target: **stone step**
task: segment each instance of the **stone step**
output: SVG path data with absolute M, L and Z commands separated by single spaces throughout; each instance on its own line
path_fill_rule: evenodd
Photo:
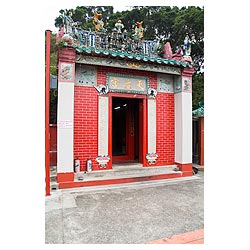
M 55 181 L 51 181 L 53 182 L 50 182 L 50 189 L 53 190 L 57 190 L 59 188 L 59 184 Z
M 56 180 L 57 176 L 55 175 L 50 175 L 50 182 L 56 182 Z
M 142 164 L 135 164 L 133 165 L 113 165 L 113 169 L 109 170 L 101 170 L 89 172 L 83 172 L 75 173 L 74 178 L 75 176 L 75 181 L 89 180 L 112 179 L 126 178 L 135 177 L 143 177 L 148 176 L 168 174 L 180 172 L 181 171 L 176 171 L 177 166 L 176 165 L 172 165 L 157 167 L 142 167 Z
M 57 166 L 50 166 L 50 182 L 56 182 L 57 170 Z
M 76 180 L 69 182 L 59 183 L 59 189 L 71 188 L 86 187 L 92 186 L 111 185 L 115 185 L 125 183 L 139 182 L 142 183 L 149 181 L 156 181 L 166 179 L 177 178 L 184 177 L 182 172 L 180 171 L 174 171 L 164 174 L 159 174 L 147 175 L 149 174 L 139 175 L 137 174 L 133 176 L 125 176 L 127 175 L 116 177 L 117 176 L 112 177 L 104 178 L 106 177 L 90 179 Z

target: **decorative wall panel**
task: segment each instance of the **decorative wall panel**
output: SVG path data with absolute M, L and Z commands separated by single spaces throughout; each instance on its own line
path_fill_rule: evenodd
M 148 99 L 148 153 L 156 153 L 156 100 L 154 99 Z
M 174 93 L 174 84 L 173 77 L 172 75 L 162 74 L 158 74 L 157 77 L 157 90 L 158 92 L 169 93 Z
M 99 101 L 98 112 L 98 156 L 108 155 L 108 116 L 109 106 L 108 97 L 100 96 L 99 97 L 98 103 Z
M 91 66 L 87 65 L 77 64 L 76 67 L 76 78 L 75 83 L 76 85 L 87 86 L 95 86 L 97 85 L 96 81 L 97 77 L 97 71 L 95 66 Z

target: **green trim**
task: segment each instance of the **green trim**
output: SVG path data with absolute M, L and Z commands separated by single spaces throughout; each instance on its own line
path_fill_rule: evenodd
M 134 59 L 138 61 L 143 61 L 147 62 L 149 61 L 153 63 L 163 64 L 177 66 L 192 68 L 193 66 L 188 63 L 189 62 L 184 62 L 176 60 L 165 59 L 160 57 L 154 56 L 156 57 L 151 57 L 144 55 L 140 55 L 132 53 L 124 52 L 109 50 L 99 49 L 92 47 L 85 47 L 81 45 L 75 44 L 74 43 L 71 47 L 75 49 L 78 53 L 84 53 L 100 55 L 102 54 L 107 56 L 109 55 L 113 57 L 125 58 Z M 66 47 L 69 46 L 67 43 L 62 44 Z
M 181 93 L 182 91 L 182 77 L 180 76 L 175 76 L 174 79 L 174 94 Z
M 179 67 L 167 65 L 165 63 L 160 65 L 150 64 L 143 61 L 137 62 L 139 61 L 131 61 L 127 59 L 123 58 L 124 59 L 118 58 L 109 58 L 97 56 L 91 56 L 87 55 L 77 54 L 76 57 L 76 63 L 86 64 L 97 65 L 101 66 L 114 67 L 130 69 L 149 71 L 154 72 L 161 73 L 165 73 L 173 75 L 181 75 L 181 68 Z
M 204 107 L 203 106 L 193 111 L 192 112 L 193 117 L 204 117 Z

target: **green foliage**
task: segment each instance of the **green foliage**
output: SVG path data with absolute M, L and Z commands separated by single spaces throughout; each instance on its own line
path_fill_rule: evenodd
M 50 92 L 50 123 L 52 124 L 56 124 L 57 122 L 57 103 L 58 99 L 57 94 L 57 89 L 51 89 Z
M 194 77 L 193 78 L 192 89 L 193 87 L 192 96 L 192 109 L 194 110 L 200 107 L 199 105 L 199 101 L 200 102 L 204 103 L 204 74 L 196 74 L 192 76 Z
M 175 19 L 175 21 L 173 27 L 173 32 L 171 35 L 171 44 L 173 48 L 182 44 L 186 33 L 190 34 L 188 35 L 194 34 L 196 38 L 196 42 L 192 46 L 192 51 L 191 53 L 193 61 L 195 65 L 195 68 L 196 72 L 200 72 L 200 68 L 204 61 L 204 10 L 199 7 L 196 7 L 192 6 L 190 7 L 181 9 Z
M 56 44 L 56 34 L 51 34 L 51 48 L 50 53 L 51 51 L 50 60 L 51 61 L 50 66 L 51 74 L 53 75 L 57 75 L 57 61 Z
M 56 44 L 56 34 L 51 33 L 53 34 L 51 34 L 50 45 L 51 45 L 50 48 L 50 70 L 52 75 L 57 75 L 57 61 Z M 46 51 L 46 35 L 45 37 L 45 53 Z M 45 54 L 46 56 L 46 53 Z

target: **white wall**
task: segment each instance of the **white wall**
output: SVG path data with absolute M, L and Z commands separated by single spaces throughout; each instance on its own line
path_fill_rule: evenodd
M 74 83 L 66 82 L 58 82 L 58 103 L 57 126 L 57 173 L 68 172 L 73 172 L 73 136 L 74 128 L 73 124 L 74 118 Z
M 179 163 L 185 164 L 186 163 L 192 163 L 192 93 L 180 92 L 182 93 L 176 93 L 175 96 L 175 161 Z

